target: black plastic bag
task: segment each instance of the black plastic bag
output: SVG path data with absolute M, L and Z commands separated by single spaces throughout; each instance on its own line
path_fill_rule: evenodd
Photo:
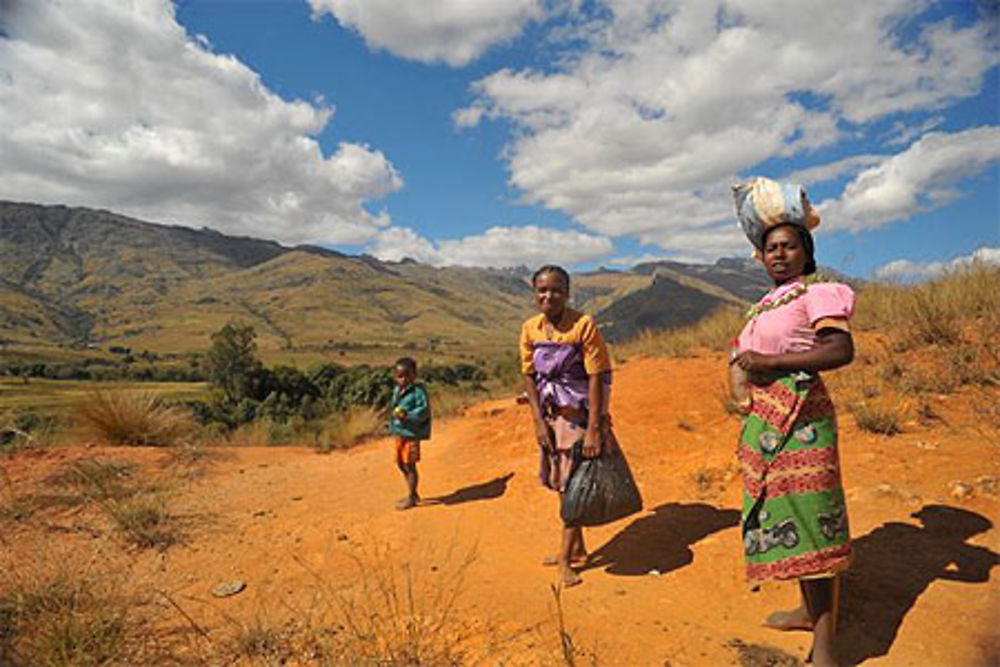
M 588 459 L 581 457 L 582 443 L 576 443 L 573 452 L 575 463 L 562 498 L 561 517 L 566 526 L 598 526 L 623 518 L 642 509 L 642 499 L 622 450 L 612 437 L 598 457 Z

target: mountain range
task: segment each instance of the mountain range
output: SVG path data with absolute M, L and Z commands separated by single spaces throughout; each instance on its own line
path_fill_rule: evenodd
M 429 266 L 408 259 L 390 263 L 366 255 L 354 256 L 315 246 L 285 246 L 273 241 L 225 235 L 212 230 L 155 224 L 89 208 L 0 201 L 0 338 L 6 353 L 54 356 L 73 350 L 105 350 L 113 346 L 162 353 L 184 354 L 206 350 L 211 333 L 233 319 L 253 324 L 262 356 L 273 359 L 342 358 L 345 363 L 384 360 L 408 351 L 445 360 L 492 358 L 513 353 L 520 321 L 533 313 L 528 268 L 498 269 Z M 624 271 L 601 270 L 572 275 L 573 305 L 594 315 L 610 341 L 624 340 L 646 329 L 663 329 L 693 323 L 722 304 L 747 304 L 770 286 L 761 267 L 750 260 L 724 259 L 709 265 L 668 262 L 643 263 Z

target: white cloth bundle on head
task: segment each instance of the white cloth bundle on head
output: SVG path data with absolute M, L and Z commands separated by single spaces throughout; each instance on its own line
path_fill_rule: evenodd
M 750 242 L 758 252 L 762 251 L 764 236 L 769 229 L 781 224 L 796 224 L 810 231 L 820 224 L 820 217 L 809 201 L 805 188 L 801 185 L 790 183 L 780 183 L 765 177 L 755 177 L 748 181 L 732 186 L 739 223 Z

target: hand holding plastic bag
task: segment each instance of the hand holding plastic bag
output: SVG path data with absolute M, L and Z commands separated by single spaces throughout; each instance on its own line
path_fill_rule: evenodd
M 573 451 L 575 461 L 574 467 L 562 498 L 561 517 L 566 526 L 592 526 L 603 525 L 642 510 L 642 500 L 627 462 L 613 435 L 610 433 L 601 454 L 594 458 L 582 458 L 581 443 L 577 443 Z

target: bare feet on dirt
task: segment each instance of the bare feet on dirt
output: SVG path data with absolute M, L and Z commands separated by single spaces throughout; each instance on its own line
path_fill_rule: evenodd
M 765 627 L 782 631 L 809 631 L 813 630 L 813 625 L 807 611 L 803 606 L 792 610 L 782 610 L 771 613 L 761 624 Z
M 572 569 L 572 567 L 560 567 L 560 575 L 561 583 L 564 588 L 569 588 L 578 585 L 582 583 L 582 579 L 577 572 Z
M 407 510 L 416 507 L 419 503 L 419 497 L 406 497 L 396 502 L 395 506 L 397 510 Z
M 570 562 L 571 566 L 585 566 L 589 558 L 589 554 L 585 552 L 581 554 L 575 554 L 571 557 Z M 551 554 L 542 559 L 542 565 L 546 567 L 554 567 L 559 565 L 559 556 L 555 554 Z

